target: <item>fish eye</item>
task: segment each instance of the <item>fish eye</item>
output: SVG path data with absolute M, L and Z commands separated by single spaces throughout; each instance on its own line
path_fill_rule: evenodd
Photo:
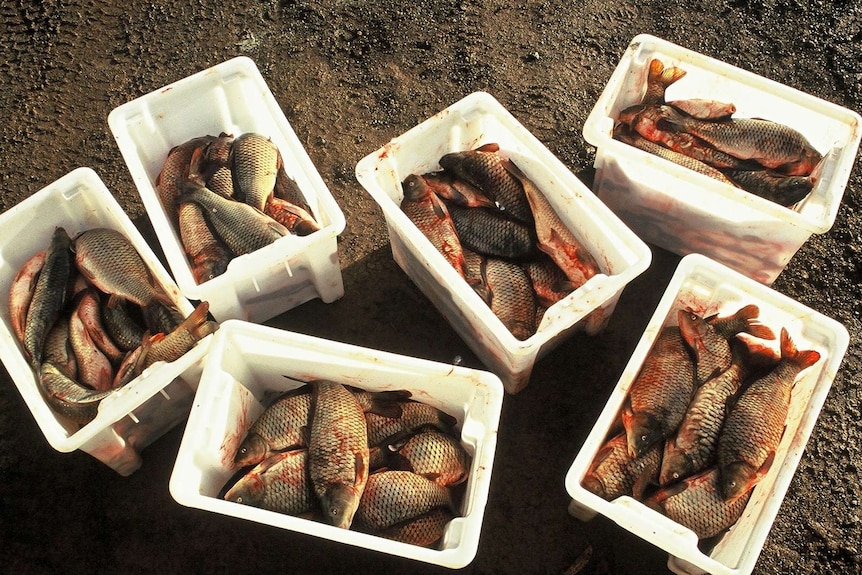
M 330 515 L 334 517 L 338 515 L 339 513 L 339 511 L 337 507 L 330 507 L 329 511 Z
M 246 447 L 242 447 L 241 449 L 240 447 L 239 453 L 244 455 L 247 454 L 248 450 L 248 448 Z
M 243 500 L 242 496 L 238 496 L 235 501 L 238 503 L 243 503 Z

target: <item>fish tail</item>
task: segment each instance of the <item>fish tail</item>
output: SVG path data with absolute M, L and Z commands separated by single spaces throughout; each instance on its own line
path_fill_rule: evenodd
M 207 319 L 209 305 L 207 301 L 202 301 L 195 309 L 182 323 L 178 329 L 184 329 L 195 336 L 199 339 L 212 332 L 205 331 L 209 329 Z
M 785 328 L 782 328 L 781 335 L 781 358 L 790 361 L 801 370 L 810 366 L 817 362 L 820 358 L 820 353 L 815 350 L 807 350 L 799 351 Z
M 746 327 L 745 331 L 753 336 L 764 339 L 775 339 L 775 333 L 767 326 L 758 321 L 760 310 L 756 304 L 749 304 L 737 311 L 730 319 L 735 319 L 744 321 Z

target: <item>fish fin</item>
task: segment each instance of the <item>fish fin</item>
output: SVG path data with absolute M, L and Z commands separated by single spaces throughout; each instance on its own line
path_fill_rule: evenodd
M 771 340 L 775 340 L 775 334 L 772 329 L 765 325 L 758 322 L 749 321 L 746 330 L 749 334 L 762 339 Z
M 809 350 L 799 351 L 785 328 L 781 329 L 781 358 L 791 362 L 799 367 L 800 371 L 816 363 L 820 358 L 820 353 L 815 350 Z
M 660 503 L 671 497 L 679 494 L 685 491 L 690 485 L 682 480 L 669 486 L 661 489 L 654 494 L 651 499 L 653 499 L 658 503 Z
M 775 450 L 771 450 L 763 463 L 756 473 L 756 478 L 755 483 L 759 482 L 769 471 L 775 460 L 776 453 Z
M 355 453 L 354 462 L 355 478 L 354 485 L 359 486 L 364 485 L 367 480 L 369 473 L 369 459 L 365 451 L 366 457 L 360 452 Z
M 445 204 L 437 195 L 432 193 L 430 196 L 430 199 L 432 206 L 433 211 L 436 217 L 441 220 L 445 220 L 450 217 L 449 212 Z
M 637 500 L 642 500 L 645 492 L 654 482 L 652 475 L 648 469 L 644 469 L 637 477 L 632 487 L 632 496 Z
M 415 472 L 415 470 L 409 459 L 403 455 L 397 452 L 391 454 L 387 460 L 390 468 L 394 470 Z
M 475 151 L 483 152 L 487 152 L 491 153 L 499 151 L 500 147 L 498 143 L 487 143 L 475 149 Z

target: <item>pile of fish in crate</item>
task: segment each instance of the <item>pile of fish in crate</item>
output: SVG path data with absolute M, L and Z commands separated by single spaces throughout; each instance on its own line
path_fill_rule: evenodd
M 430 362 L 255 325 L 315 297 L 331 303 L 344 294 L 335 241 L 346 221 L 252 61 L 239 57 L 121 106 L 108 121 L 150 216 L 176 285 L 93 170 L 78 169 L 0 217 L 0 228 L 23 233 L 0 278 L 10 302 L 0 324 L 2 360 L 50 443 L 61 452 L 82 449 L 125 476 L 142 464 L 139 451 L 189 414 L 170 484 L 172 496 L 182 504 L 452 568 L 469 565 L 478 548 L 504 390 L 514 395 L 528 383 L 534 363 L 577 329 L 593 335 L 606 324 L 624 287 L 650 265 L 648 240 L 684 256 L 617 385 L 565 479 L 573 514 L 585 520 L 598 512 L 670 553 L 669 568 L 678 573 L 748 574 L 753 567 L 849 341 L 844 327 L 767 287 L 809 235 L 831 227 L 859 141 L 859 118 L 853 113 L 649 36 L 635 37 L 584 127 L 584 137 L 597 146 L 595 195 L 487 93 L 472 93 L 359 161 L 356 178 L 383 209 L 394 258 L 489 368 L 489 372 Z M 49 203 L 51 218 L 33 218 Z

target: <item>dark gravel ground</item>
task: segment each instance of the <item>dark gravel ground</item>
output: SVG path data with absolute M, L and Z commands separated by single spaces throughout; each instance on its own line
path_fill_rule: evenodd
M 862 6 L 861 2 L 735 1 L 506 2 L 491 0 L 362 2 L 358 1 L 127 2 L 119 3 L 88 1 L 0 2 L 0 110 L 6 127 L 0 135 L 0 210 L 12 206 L 78 166 L 92 166 L 155 247 L 151 227 L 105 121 L 110 110 L 127 101 L 239 54 L 253 58 L 348 219 L 338 247 L 347 294 L 333 305 L 312 301 L 269 322 L 277 327 L 449 363 L 459 354 L 470 367 L 481 367 L 449 325 L 392 261 L 382 214 L 352 176 L 355 162 L 387 141 L 474 90 L 488 91 L 589 185 L 595 151 L 580 136 L 584 120 L 632 36 L 648 32 L 851 109 L 862 110 Z M 183 429 L 180 425 L 146 450 L 142 469 L 125 479 L 82 452 L 61 455 L 49 446 L 4 370 L 0 384 L 0 550 L 4 571 L 12 573 L 305 573 L 442 573 L 446 570 L 183 507 L 171 500 L 167 486 Z M 505 399 L 490 495 L 478 555 L 465 573 L 564 573 L 588 547 L 594 556 L 584 573 L 665 573 L 667 554 L 600 517 L 584 524 L 568 516 L 564 477 L 621 372 L 680 258 L 654 247 L 652 267 L 627 287 L 607 328 L 594 338 L 578 333 L 537 364 L 527 389 Z M 857 161 L 833 229 L 808 240 L 772 287 L 845 324 L 851 335 L 851 344 L 754 573 L 862 573 L 860 498 L 860 281 L 862 277 L 862 178 Z

